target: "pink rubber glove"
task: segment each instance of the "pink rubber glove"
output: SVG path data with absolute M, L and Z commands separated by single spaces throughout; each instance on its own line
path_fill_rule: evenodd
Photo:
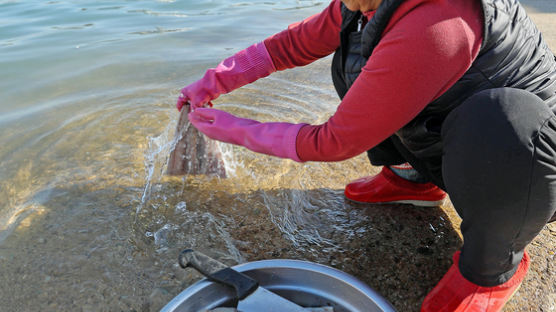
M 211 100 L 216 99 L 219 95 L 230 92 L 240 87 L 259 79 L 267 76 L 276 71 L 274 64 L 263 42 L 259 42 L 237 53 L 221 62 L 217 67 L 207 70 L 203 78 L 182 89 L 176 107 L 180 110 L 186 102 L 190 102 L 192 110 L 207 105 L 212 106 Z
M 288 158 L 298 162 L 302 162 L 299 158 L 296 151 L 296 138 L 300 128 L 306 124 L 276 123 L 278 122 L 262 123 L 254 120 L 241 118 L 220 110 L 208 108 L 199 108 L 188 114 L 188 118 L 195 127 L 209 137 L 216 140 L 243 146 L 253 151 L 283 158 Z

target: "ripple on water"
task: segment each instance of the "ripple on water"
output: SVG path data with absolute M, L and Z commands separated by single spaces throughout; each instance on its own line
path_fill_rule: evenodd
M 57 30 L 78 30 L 83 29 L 94 26 L 94 24 L 93 23 L 89 23 L 87 24 L 72 26 L 53 26 L 50 28 Z
M 128 10 L 127 13 L 140 13 L 148 15 L 157 16 L 161 16 L 178 17 L 183 18 L 189 16 L 186 14 L 175 11 L 173 12 L 151 11 L 153 10 L 140 9 L 136 9 L 134 10 Z
M 273 8 L 274 10 L 283 11 L 288 11 L 304 9 L 310 8 L 322 5 L 324 3 L 322 2 L 313 2 L 313 3 L 305 5 L 300 5 L 283 8 Z
M 300 251 L 309 252 L 315 252 L 315 248 L 320 249 L 319 253 L 325 250 L 329 252 L 341 252 L 346 241 L 364 233 L 368 218 L 362 214 L 346 208 L 343 204 L 344 200 L 341 192 L 324 189 L 316 190 L 298 190 L 294 189 L 277 192 L 263 192 L 262 196 L 272 222 Z
M 112 6 L 108 7 L 102 7 L 95 9 L 101 11 L 105 11 L 118 10 L 124 8 L 124 6 Z
M 191 30 L 193 28 L 188 27 L 172 29 L 166 29 L 158 26 L 153 30 L 139 31 L 135 32 L 131 32 L 128 34 L 137 35 L 144 35 L 161 34 L 165 33 L 182 32 L 186 32 Z

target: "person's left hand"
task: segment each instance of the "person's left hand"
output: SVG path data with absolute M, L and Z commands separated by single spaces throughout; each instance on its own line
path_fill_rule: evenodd
M 176 104 L 177 109 L 180 111 L 185 104 L 189 102 L 191 111 L 201 107 L 213 106 L 211 101 L 217 98 L 222 94 L 229 92 L 254 81 L 260 78 L 265 77 L 276 71 L 273 61 L 266 48 L 264 42 L 260 42 L 238 52 L 222 61 L 214 68 L 208 69 L 202 78 L 195 82 L 183 88 Z
M 244 146 L 253 151 L 283 158 L 289 158 L 296 161 L 301 162 L 296 152 L 296 139 L 299 129 L 305 124 L 278 123 L 274 122 L 268 123 L 261 123 L 254 120 L 237 117 L 231 114 L 217 109 L 205 108 L 199 108 L 189 113 L 188 118 L 195 127 L 210 138 L 228 143 Z

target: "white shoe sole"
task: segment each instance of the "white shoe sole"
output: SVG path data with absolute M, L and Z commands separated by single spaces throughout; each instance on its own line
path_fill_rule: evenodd
M 346 197 L 350 201 L 362 204 L 410 204 L 419 207 L 434 207 L 441 206 L 445 203 L 446 199 L 444 199 L 436 201 L 432 201 L 412 200 L 401 200 L 397 201 L 381 202 L 363 202 L 350 199 Z

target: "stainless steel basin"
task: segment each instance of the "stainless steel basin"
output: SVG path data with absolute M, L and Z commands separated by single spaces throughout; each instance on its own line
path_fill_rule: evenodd
M 391 305 L 381 296 L 371 288 L 352 276 L 333 268 L 305 261 L 291 260 L 264 260 L 233 266 L 234 269 L 245 274 L 258 281 L 260 285 L 300 305 L 307 307 L 334 306 L 334 312 L 356 312 L 395 311 Z M 233 304 L 233 291 L 227 287 L 203 279 L 183 291 L 166 305 L 161 311 L 166 312 L 197 312 Z M 263 306 L 260 311 L 265 311 Z

